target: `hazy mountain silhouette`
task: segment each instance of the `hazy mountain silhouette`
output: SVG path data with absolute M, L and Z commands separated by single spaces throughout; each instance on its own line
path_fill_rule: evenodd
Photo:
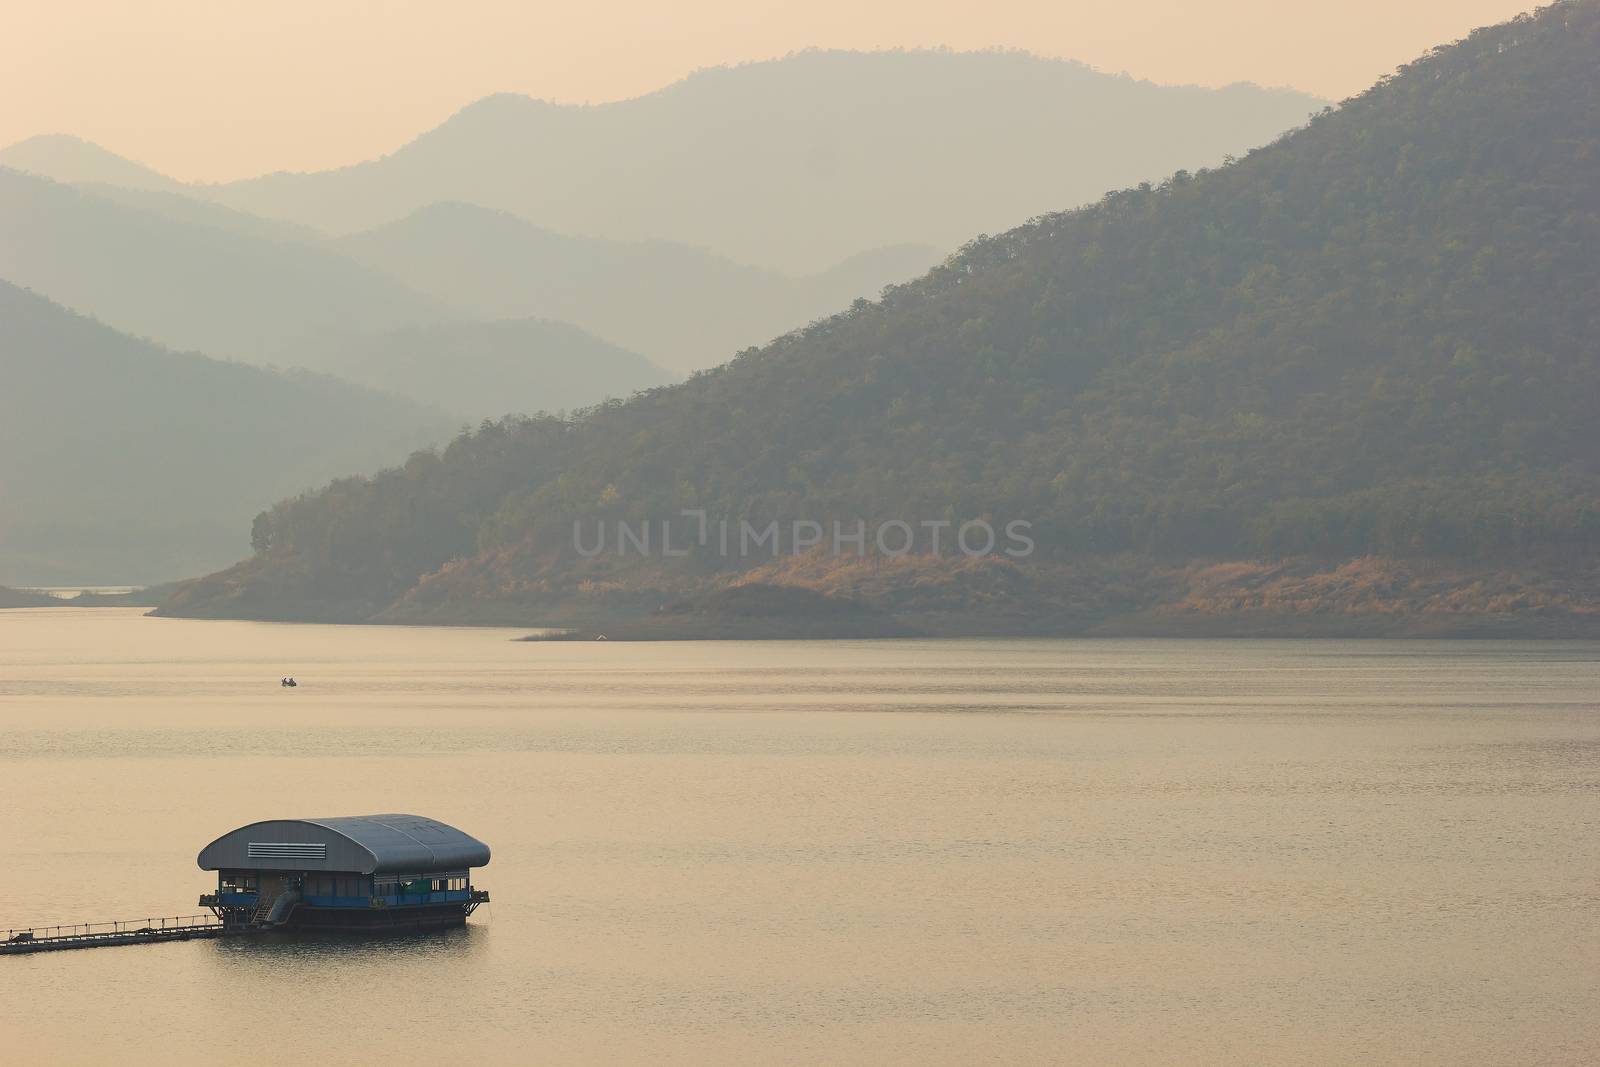
M 873 250 L 812 278 L 792 279 L 677 244 L 613 242 L 553 234 L 505 213 L 459 204 L 434 205 L 392 225 L 330 243 L 311 230 L 168 191 L 64 184 L 0 168 L 0 273 L 120 329 L 181 349 L 190 348 L 250 362 L 338 371 L 374 354 L 374 337 L 405 327 L 469 320 L 542 318 L 573 322 L 621 347 L 632 348 L 681 371 L 704 368 L 918 273 L 938 258 L 930 248 L 906 247 Z M 627 361 L 601 360 L 582 372 L 595 386 L 587 397 L 564 386 L 560 397 L 519 410 L 551 410 L 589 403 L 663 381 L 658 373 L 626 373 Z M 603 379 L 607 366 L 624 374 L 615 381 Z
M 248 237 L 277 242 L 315 243 L 325 236 L 311 227 L 283 220 L 265 218 L 188 195 L 181 186 L 174 189 L 141 189 L 98 182 L 71 183 L 97 199 L 114 201 L 129 207 L 153 213 L 181 223 L 205 226 Z
M 357 339 L 337 355 L 330 368 L 346 379 L 430 402 L 473 421 L 515 413 L 569 411 L 675 381 L 676 377 L 634 352 L 609 344 L 568 323 L 530 319 L 486 322 L 450 323 L 403 328 Z
M 507 213 L 455 202 L 428 206 L 394 223 L 332 242 L 341 253 L 388 271 L 417 290 L 486 318 L 540 317 L 565 321 L 682 371 L 700 369 L 726 361 L 739 351 L 848 306 L 858 296 L 876 296 L 885 285 L 919 275 L 941 257 L 925 246 L 902 246 L 863 253 L 822 274 L 799 279 L 736 263 L 692 247 L 668 242 L 618 242 L 564 235 L 542 229 Z
M 345 339 L 376 330 L 455 317 L 457 313 L 380 272 L 317 246 L 266 239 L 233 229 L 204 225 L 100 197 L 79 188 L 0 168 L 0 275 L 120 329 L 177 349 L 193 349 L 228 358 L 318 369 Z
M 436 201 L 460 201 L 503 209 L 557 231 L 623 240 L 669 240 L 705 248 L 736 260 L 798 274 L 814 273 L 866 249 L 919 243 L 949 250 L 975 233 L 1008 228 L 1035 214 L 1096 199 L 1107 190 L 1241 153 L 1304 121 L 1322 102 L 1300 93 L 1238 85 L 1219 90 L 1163 86 L 1019 53 L 807 51 L 780 60 L 707 70 L 641 98 L 597 106 L 555 105 L 512 94 L 485 98 L 384 158 L 321 173 L 271 175 L 192 191 L 251 212 L 345 234 L 382 225 Z
M 0 166 L 68 183 L 100 183 L 138 190 L 178 191 L 183 184 L 142 164 L 131 161 L 97 145 L 74 136 L 62 134 L 49 134 L 31 137 L 0 150 Z
M 249 546 L 249 522 L 263 501 L 323 482 L 335 474 L 367 469 L 449 433 L 455 421 L 407 402 L 320 376 L 283 374 L 168 350 L 122 334 L 8 283 L 0 282 L 0 522 L 0 583 L 145 582 L 178 576 L 201 560 L 227 561 Z
M 677 521 L 686 507 L 732 521 L 1028 519 L 1039 550 L 1032 558 L 853 573 L 877 585 L 872 606 L 913 602 L 971 626 L 980 612 L 1024 621 L 1040 603 L 1078 603 L 1073 566 L 1132 553 L 1147 561 L 1115 575 L 1123 602 L 1148 594 L 1158 560 L 1368 557 L 1450 561 L 1466 576 L 1459 594 L 1421 595 L 1400 568 L 1360 567 L 1305 584 L 1287 601 L 1295 614 L 1345 611 L 1352 582 L 1375 610 L 1539 612 L 1547 602 L 1593 617 L 1594 553 L 1600 546 L 1600 368 L 1594 341 L 1600 334 L 1600 1 L 1583 0 L 1475 33 L 1231 167 L 1127 191 L 973 244 L 925 277 L 682 384 L 572 420 L 510 421 L 459 439 L 437 460 L 278 505 L 258 522 L 257 557 L 179 592 L 169 610 L 191 613 L 481 618 L 547 623 L 616 595 L 635 608 L 754 565 L 699 547 L 686 559 L 576 558 L 573 523 Z M 1590 560 L 1582 584 L 1556 583 L 1538 596 L 1477 581 L 1494 567 L 1554 558 Z M 1204 602 L 1224 612 L 1261 594 L 1226 578 Z

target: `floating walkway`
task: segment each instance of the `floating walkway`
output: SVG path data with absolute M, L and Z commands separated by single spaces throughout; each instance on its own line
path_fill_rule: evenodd
M 202 939 L 258 932 L 250 927 L 228 926 L 211 915 L 192 915 L 176 917 L 67 925 L 4 930 L 0 942 L 0 955 L 20 954 L 81 948 Z

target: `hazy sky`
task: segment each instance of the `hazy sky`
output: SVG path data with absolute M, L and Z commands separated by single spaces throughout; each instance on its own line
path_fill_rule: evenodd
M 218 180 L 278 169 L 314 169 L 362 160 L 392 149 L 474 99 L 494 91 L 514 91 L 566 102 L 599 102 L 639 95 L 705 66 L 772 57 L 810 46 L 871 49 L 897 46 L 1018 47 L 1159 81 L 1218 85 L 1241 80 L 1296 87 L 1333 98 L 1349 95 L 1427 48 L 1531 7 L 1529 0 L 837 0 L 464 0 L 428 3 L 405 0 L 0 0 L 0 146 L 40 132 L 72 132 L 180 178 Z

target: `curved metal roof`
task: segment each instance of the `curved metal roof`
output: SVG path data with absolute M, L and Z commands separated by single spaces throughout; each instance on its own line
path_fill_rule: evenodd
M 490 860 L 490 847 L 460 830 L 431 818 L 408 814 L 385 814 L 314 819 L 270 820 L 245 825 L 209 843 L 196 859 L 201 869 L 249 869 L 372 873 L 437 871 L 486 866 Z

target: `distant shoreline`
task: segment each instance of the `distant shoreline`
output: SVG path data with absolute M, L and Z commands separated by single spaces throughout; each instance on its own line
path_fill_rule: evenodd
M 998 640 L 1015 639 L 1104 640 L 1128 639 L 1251 641 L 1357 640 L 1392 641 L 1436 640 L 1467 643 L 1479 641 L 1600 641 L 1600 620 L 1472 617 L 1454 620 L 1352 617 L 1341 619 L 1294 618 L 1282 615 L 1254 615 L 1195 620 L 1125 618 L 1090 626 L 975 626 L 965 629 L 947 622 L 922 631 L 904 625 L 829 631 L 806 625 L 786 626 L 781 619 L 764 626 L 643 626 L 625 621 L 609 627 L 565 627 L 490 619 L 410 620 L 267 616 L 181 615 L 147 609 L 143 617 L 225 622 L 362 627 L 485 629 L 506 631 L 516 643 L 724 641 Z M 0 596 L 0 611 L 76 606 L 133 610 L 149 606 L 115 598 L 89 605 L 56 599 L 54 603 L 9 603 Z
M 632 642 L 693 641 L 946 640 L 1026 638 L 1056 639 L 1379 640 L 1541 640 L 1545 641 L 1600 640 L 1600 616 L 1297 615 L 1259 612 L 1207 617 L 1181 617 L 1142 613 L 1097 622 L 930 616 L 831 626 L 813 619 L 774 617 L 757 620 L 653 620 L 648 618 L 593 620 L 581 625 L 543 624 L 496 615 L 420 619 L 358 618 L 307 613 L 299 615 L 189 615 L 150 609 L 145 616 L 307 625 L 479 628 L 517 632 L 516 642 L 555 643 L 598 640 Z M 0 589 L 0 610 L 51 608 L 150 608 L 154 603 L 129 594 L 62 599 L 26 590 Z
M 122 586 L 0 587 L 0 609 L 12 608 L 135 607 L 156 607 L 171 594 L 175 584 L 169 583 L 144 587 Z

